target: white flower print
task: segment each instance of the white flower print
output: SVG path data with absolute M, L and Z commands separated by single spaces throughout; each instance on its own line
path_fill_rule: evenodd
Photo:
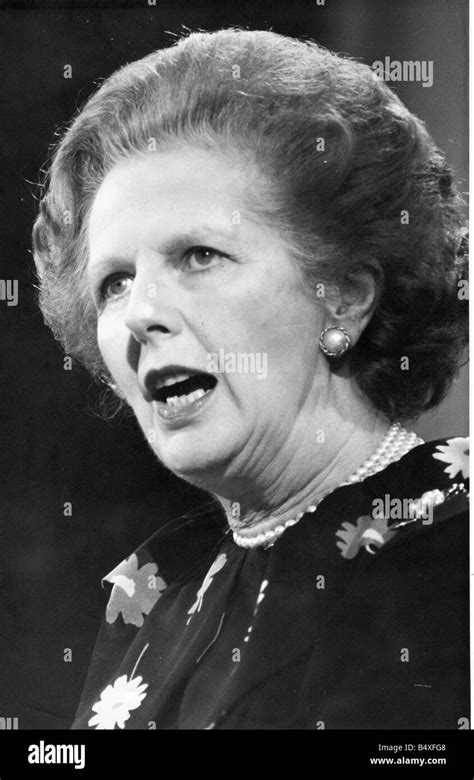
M 265 579 L 261 583 L 259 591 L 253 613 L 252 619 L 254 620 L 258 610 L 260 604 L 265 597 L 265 591 L 269 583 L 269 581 Z M 250 636 L 253 629 L 253 625 L 250 625 L 247 630 L 247 635 L 243 638 L 245 643 L 249 642 Z
M 131 710 L 138 708 L 146 695 L 145 691 L 149 684 L 142 684 L 142 676 L 128 680 L 125 674 L 116 680 L 113 685 L 108 685 L 102 693 L 100 699 L 92 708 L 96 714 L 87 722 L 90 727 L 94 726 L 99 730 L 114 729 L 116 725 L 122 730 L 125 726 L 125 721 L 129 719 Z
M 336 536 L 341 540 L 336 543 L 342 555 L 345 559 L 351 560 L 355 557 L 363 546 L 368 553 L 375 554 L 371 546 L 381 547 L 394 536 L 396 532 L 389 527 L 386 518 L 381 518 L 375 519 L 369 516 L 359 516 L 356 521 L 356 525 L 346 522 L 342 523 L 342 527 L 336 532 Z
M 438 445 L 436 449 L 441 451 L 433 454 L 433 458 L 449 464 L 444 470 L 452 480 L 460 472 L 465 480 L 469 474 L 469 438 L 458 437 L 448 440 L 446 445 Z
M 161 577 L 157 576 L 158 568 L 155 563 L 146 563 L 139 569 L 137 555 L 132 554 L 129 558 L 122 562 L 103 579 L 114 585 L 106 610 L 106 621 L 113 624 L 121 614 L 124 623 L 142 627 L 145 617 L 150 613 L 166 586 L 165 582 Z
M 134 677 L 135 672 L 140 661 L 149 644 L 147 644 L 140 654 L 129 680 L 125 674 L 118 678 L 112 685 L 108 685 L 101 694 L 100 700 L 91 707 L 96 714 L 88 721 L 89 728 L 94 726 L 98 730 L 113 730 L 117 726 L 121 729 L 125 729 L 125 722 L 129 719 L 131 711 L 138 708 L 146 696 L 147 683 L 142 683 L 142 676 Z
M 204 594 L 213 582 L 214 576 L 217 573 L 223 568 L 227 560 L 226 554 L 222 553 L 216 559 L 210 568 L 204 579 L 204 580 L 196 595 L 196 601 L 191 607 L 188 612 L 189 617 L 187 621 L 187 625 L 191 621 L 192 617 L 196 611 L 200 611 L 202 606 Z

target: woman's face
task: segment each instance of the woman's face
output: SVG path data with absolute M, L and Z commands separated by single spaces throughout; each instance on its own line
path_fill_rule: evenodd
M 258 195 L 258 171 L 247 163 L 240 165 L 208 152 L 187 148 L 136 156 L 114 168 L 104 180 L 94 200 L 88 225 L 90 285 L 98 308 L 98 342 L 103 358 L 158 458 L 174 472 L 198 484 L 207 484 L 208 477 L 264 467 L 288 440 L 306 431 L 327 378 L 327 366 L 317 346 L 324 312 L 304 290 L 300 272 L 282 236 L 247 211 L 248 194 Z

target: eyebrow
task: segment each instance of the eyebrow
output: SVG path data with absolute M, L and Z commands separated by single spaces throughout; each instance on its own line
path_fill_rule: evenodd
M 201 244 L 212 243 L 219 240 L 230 242 L 235 245 L 237 238 L 234 230 L 230 231 L 217 225 L 213 225 L 209 223 L 202 223 L 192 228 L 188 229 L 184 232 L 177 232 L 167 237 L 165 241 L 161 243 L 159 249 L 160 253 L 167 255 L 172 254 L 172 252 L 191 245 L 199 246 Z M 87 274 L 92 279 L 100 270 L 117 263 L 123 263 L 125 264 L 133 262 L 129 256 L 112 253 L 112 254 L 99 255 L 97 259 L 87 264 Z M 237 225 L 231 227 L 238 227 L 238 223 Z
M 176 245 L 187 244 L 192 244 L 204 239 L 205 236 L 212 234 L 219 240 L 236 241 L 236 231 L 227 229 L 211 224 L 203 223 L 182 233 L 178 233 L 169 237 L 163 244 L 164 252 L 166 253 L 172 250 Z M 232 227 L 238 227 L 233 225 Z

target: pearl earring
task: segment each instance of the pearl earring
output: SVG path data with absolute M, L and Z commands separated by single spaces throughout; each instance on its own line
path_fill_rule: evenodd
M 324 354 L 330 357 L 340 357 L 350 348 L 351 344 L 350 336 L 344 328 L 336 326 L 332 326 L 323 330 L 320 335 L 319 344 L 320 348 Z

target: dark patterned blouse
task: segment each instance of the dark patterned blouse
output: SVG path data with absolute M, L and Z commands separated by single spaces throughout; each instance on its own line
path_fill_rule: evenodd
M 466 727 L 469 717 L 469 645 L 468 438 L 454 438 L 420 445 L 399 460 L 362 482 L 337 488 L 269 548 L 244 549 L 236 545 L 226 524 L 216 515 L 173 521 L 154 535 L 103 579 L 113 586 L 73 728 L 110 729 L 353 729 L 456 729 Z

